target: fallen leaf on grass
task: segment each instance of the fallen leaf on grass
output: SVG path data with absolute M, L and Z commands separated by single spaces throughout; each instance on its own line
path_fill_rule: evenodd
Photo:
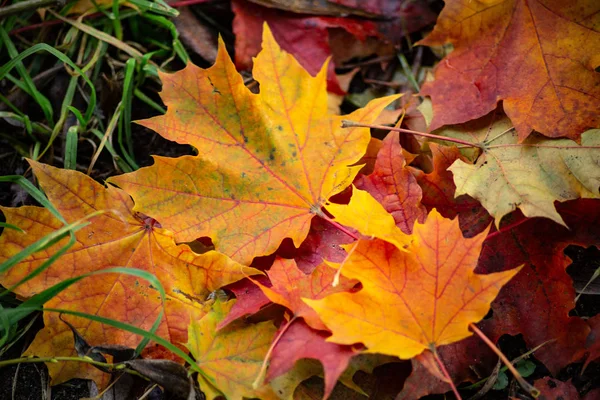
M 404 359 L 412 358 L 425 350 L 456 342 L 471 335 L 467 325 L 483 318 L 487 312 L 490 304 L 502 287 L 519 271 L 521 267 L 500 273 L 479 276 L 473 272 L 487 231 L 465 240 L 458 226 L 458 221 L 444 219 L 433 209 L 424 224 L 415 223 L 412 235 L 406 235 L 409 243 L 405 252 L 392 244 L 379 239 L 358 241 L 344 265 L 342 274 L 351 279 L 356 279 L 362 283 L 362 289 L 356 293 L 341 293 L 330 295 L 320 300 L 304 300 L 307 304 L 314 308 L 321 319 L 333 334 L 329 341 L 341 344 L 363 343 L 368 351 L 397 356 Z
M 276 329 L 271 321 L 262 322 L 257 324 L 244 324 L 239 322 L 224 329 L 218 330 L 217 325 L 227 314 L 236 301 L 231 301 L 224 303 L 218 301 L 213 304 L 212 310 L 201 319 L 191 321 L 189 328 L 188 341 L 187 346 L 201 371 L 198 375 L 198 381 L 208 400 L 212 400 L 220 396 L 224 396 L 230 400 L 241 400 L 245 398 L 259 398 L 263 400 L 278 400 L 277 396 L 269 386 L 264 385 L 253 389 L 253 382 L 258 374 L 264 359 L 273 339 Z
M 77 241 L 67 252 L 42 273 L 14 290 L 19 296 L 29 297 L 65 279 L 115 266 L 133 267 L 151 272 L 160 280 L 166 290 L 165 315 L 157 334 L 176 344 L 185 343 L 190 317 L 199 318 L 206 312 L 204 302 L 210 292 L 258 271 L 241 265 L 214 251 L 200 255 L 191 251 L 188 245 L 176 245 L 171 233 L 132 211 L 133 203 L 127 194 L 121 190 L 110 186 L 106 188 L 80 172 L 60 169 L 30 161 L 33 171 L 50 201 L 69 223 L 98 210 L 111 211 L 91 219 L 91 224 L 75 233 Z M 46 307 L 74 310 L 111 318 L 149 330 L 162 307 L 159 293 L 147 283 L 132 276 L 115 274 L 107 274 L 84 279 L 70 287 L 45 304 Z M 1 208 L 7 221 L 26 230 L 27 234 L 5 229 L 0 239 L 0 262 L 4 261 L 44 236 L 64 226 L 47 210 L 41 207 L 26 206 L 18 208 Z M 40 356 L 71 356 L 75 354 L 71 329 L 54 313 L 44 313 L 44 326 L 25 354 Z M 83 318 L 64 316 L 91 345 L 112 343 L 135 348 L 141 339 L 136 335 Z M 78 363 L 48 363 L 53 385 L 76 377 L 93 379 L 102 387 L 109 377 L 92 367 Z M 64 238 L 61 242 L 22 261 L 0 277 L 2 285 L 10 287 L 32 272 L 69 240 Z M 144 354 L 149 357 L 174 357 L 160 347 L 148 346 Z
M 288 54 L 281 50 L 265 26 L 263 37 L 263 49 L 255 60 L 254 77 L 260 84 L 260 95 L 252 94 L 245 86 L 221 43 L 215 65 L 205 71 L 190 64 L 183 70 L 173 74 L 160 74 L 163 84 L 162 99 L 168 107 L 167 113 L 141 122 L 144 126 L 154 129 L 167 139 L 193 145 L 198 151 L 198 156 L 186 156 L 175 159 L 155 156 L 153 166 L 110 179 L 129 193 L 135 199 L 135 209 L 155 218 L 165 227 L 172 230 L 177 241 L 186 242 L 210 235 L 217 250 L 248 266 L 254 257 L 273 253 L 285 237 L 290 237 L 297 248 L 307 235 L 312 217 L 319 214 L 327 199 L 345 189 L 358 173 L 360 166 L 349 167 L 362 158 L 370 139 L 369 128 L 341 129 L 341 117 L 328 115 L 324 69 L 314 79 Z M 347 117 L 367 123 L 374 120 L 382 109 L 396 97 L 378 99 Z
M 423 86 L 421 94 L 433 97 L 434 114 L 431 129 L 436 129 L 443 125 L 464 123 L 487 114 L 496 108 L 498 102 L 502 100 L 506 112 L 515 126 L 520 140 L 526 139 L 533 129 L 549 137 L 566 137 L 577 139 L 584 130 L 600 125 L 600 74 L 595 70 L 600 64 L 600 30 L 600 3 L 595 0 L 575 0 L 567 2 L 559 0 L 501 0 L 474 2 L 470 0 L 452 0 L 447 2 L 432 33 L 419 44 L 442 45 L 449 42 L 455 46 L 453 52 L 439 63 L 435 70 L 436 80 Z

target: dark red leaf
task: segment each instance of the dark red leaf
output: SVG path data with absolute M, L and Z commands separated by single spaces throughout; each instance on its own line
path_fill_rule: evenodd
M 540 400 L 579 400 L 580 398 L 578 391 L 573 385 L 570 380 L 564 382 L 547 377 L 535 381 L 534 386 L 541 391 Z
M 217 329 L 221 329 L 233 321 L 244 316 L 251 315 L 257 312 L 263 307 L 272 302 L 263 294 L 261 289 L 250 280 L 246 278 L 228 286 L 225 288 L 230 290 L 236 295 L 237 301 L 224 319 L 218 323 Z M 268 287 L 272 286 L 269 280 L 266 276 L 255 276 L 253 279 Z
M 537 218 L 531 219 L 511 229 L 490 234 L 484 243 L 477 270 L 480 273 L 491 273 L 505 270 L 524 263 L 524 269 L 506 285 L 492 304 L 494 317 L 481 323 L 484 331 L 494 342 L 503 334 L 522 334 L 527 345 L 532 348 L 550 340 L 554 340 L 535 352 L 535 356 L 547 366 L 553 375 L 568 364 L 578 360 L 585 350 L 585 344 L 590 328 L 584 319 L 569 316 L 569 312 L 574 308 L 575 291 L 571 279 L 564 269 L 572 262 L 563 252 L 566 246 L 573 244 L 586 247 L 600 244 L 600 202 L 596 200 L 579 200 L 557 204 L 557 209 L 570 229 L 565 228 L 547 219 Z
M 427 214 L 425 207 L 421 204 L 422 190 L 413 174 L 405 167 L 407 163 L 403 154 L 398 132 L 390 132 L 383 141 L 383 145 L 378 154 L 373 173 L 367 176 L 361 176 L 354 181 L 357 188 L 368 191 L 394 218 L 396 224 L 404 233 L 411 234 L 415 221 L 423 222 Z

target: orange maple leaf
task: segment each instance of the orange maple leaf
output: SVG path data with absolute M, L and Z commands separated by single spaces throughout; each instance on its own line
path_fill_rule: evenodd
M 600 3 L 596 0 L 575 0 L 571 1 L 553 0 L 499 0 L 490 1 L 448 0 L 432 33 L 419 44 L 440 45 L 449 42 L 454 45 L 454 51 L 437 65 L 435 72 L 435 81 L 424 86 L 421 94 L 433 97 L 434 116 L 431 126 L 432 131 L 443 125 L 462 123 L 482 116 L 495 109 L 498 101 L 503 100 L 504 109 L 518 131 L 520 141 L 525 139 L 533 129 L 551 137 L 569 137 L 576 140 L 582 131 L 600 125 L 600 75 L 595 70 L 600 64 Z
M 253 94 L 245 85 L 221 43 L 215 65 L 205 70 L 190 65 L 175 74 L 160 74 L 163 85 L 162 99 L 168 107 L 167 114 L 140 122 L 168 139 L 194 146 L 199 155 L 173 158 L 155 157 L 153 166 L 110 179 L 134 197 L 135 209 L 158 220 L 163 226 L 173 231 L 177 241 L 188 242 L 203 236 L 210 236 L 217 250 L 244 264 L 249 264 L 255 256 L 273 253 L 284 238 L 290 237 L 297 248 L 307 235 L 312 217 L 322 214 L 321 208 L 329 198 L 347 188 L 361 167 L 353 166 L 364 154 L 370 139 L 369 129 L 363 128 L 341 129 L 341 117 L 327 114 L 326 67 L 315 77 L 311 77 L 292 56 L 282 51 L 266 26 L 263 33 L 263 49 L 254 62 L 253 76 L 260 84 L 260 94 Z M 357 121 L 372 122 L 396 96 L 378 99 L 347 117 Z
M 256 281 L 254 282 L 272 302 L 282 305 L 292 311 L 295 317 L 302 317 L 309 326 L 318 330 L 327 330 L 313 309 L 303 302 L 302 298 L 315 299 L 321 299 L 331 294 L 350 290 L 358 282 L 342 277 L 339 285 L 332 286 L 336 271 L 323 264 L 319 265 L 309 276 L 299 269 L 294 260 L 278 258 L 267 273 L 272 284 L 270 288 L 263 285 Z
M 17 288 L 15 292 L 20 296 L 29 297 L 65 279 L 115 266 L 133 267 L 151 272 L 160 280 L 166 290 L 165 315 L 157 333 L 176 345 L 186 343 L 190 318 L 199 318 L 205 314 L 204 300 L 210 292 L 258 271 L 241 265 L 213 250 L 199 256 L 186 245 L 176 245 L 170 232 L 157 226 L 132 211 L 133 204 L 128 195 L 121 190 L 110 186 L 106 188 L 80 172 L 60 169 L 30 161 L 33 170 L 50 201 L 68 222 L 76 221 L 98 210 L 111 211 L 91 219 L 91 224 L 75 233 L 77 241 L 67 252 L 42 273 Z M 132 276 L 115 274 L 107 274 L 85 279 L 70 287 L 45 304 L 46 307 L 73 310 L 100 315 L 138 326 L 149 330 L 163 307 L 158 291 Z M 0 263 L 4 261 L 44 236 L 62 227 L 62 223 L 47 210 L 40 207 L 25 206 L 18 208 L 1 208 L 8 222 L 24 229 L 27 233 L 6 229 L 0 237 Z M 75 356 L 72 331 L 54 313 L 44 313 L 44 326 L 25 354 L 40 356 Z M 114 343 L 134 348 L 141 339 L 127 332 L 79 317 L 62 317 L 67 319 L 91 345 Z M 53 385 L 76 377 L 94 379 L 101 386 L 107 383 L 109 376 L 92 367 L 76 363 L 48 363 Z M 24 260 L 0 277 L 0 284 L 10 287 L 32 272 L 64 245 L 67 238 L 59 243 Z M 170 357 L 163 350 L 150 345 L 145 355 L 151 357 Z
M 468 240 L 463 237 L 457 221 L 445 219 L 433 209 L 424 224 L 415 223 L 412 235 L 406 235 L 407 246 L 402 252 L 398 246 L 380 239 L 360 240 L 344 264 L 342 274 L 349 278 L 359 280 L 364 287 L 358 292 L 334 294 L 320 300 L 304 300 L 314 309 L 325 324 L 334 334 L 328 340 L 341 344 L 363 343 L 369 352 L 387 354 L 409 359 L 428 349 L 435 351 L 435 347 L 455 342 L 471 335 L 468 329 L 469 324 L 481 320 L 490 308 L 490 304 L 502 287 L 507 282 L 519 271 L 521 267 L 508 271 L 486 275 L 478 275 L 473 272 L 488 230 Z

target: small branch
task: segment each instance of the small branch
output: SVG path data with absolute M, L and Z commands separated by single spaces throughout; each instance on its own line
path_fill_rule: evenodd
M 390 127 L 385 125 L 369 124 L 364 124 L 353 121 L 347 120 L 342 120 L 342 128 L 361 127 L 365 127 L 399 132 L 404 133 L 408 133 L 420 136 L 464 145 L 470 147 L 483 149 L 483 145 L 476 143 L 472 143 L 459 139 L 449 137 L 445 137 L 428 133 L 416 131 L 400 128 Z
M 2 18 L 14 14 L 33 9 L 33 10 L 44 7 L 57 5 L 61 7 L 65 4 L 66 0 L 26 0 L 4 7 L 0 7 L 0 18 Z
M 264 359 L 260 370 L 255 380 L 252 385 L 254 389 L 257 389 L 260 385 L 265 376 L 268 362 L 276 345 L 287 330 L 296 319 L 296 316 L 293 316 L 286 324 L 281 330 L 270 346 L 266 355 Z
M 402 85 L 397 82 L 391 82 L 365 78 L 365 79 L 362 80 L 366 83 L 368 83 L 383 86 L 392 88 L 396 89 L 400 87 Z
M 522 388 L 528 392 L 532 397 L 536 398 L 540 395 L 540 391 L 526 381 L 523 378 L 518 371 L 506 357 L 490 339 L 480 330 L 472 323 L 470 323 L 469 326 L 486 344 L 491 350 L 495 352 L 505 365 L 511 372 Z
M 462 398 L 459 393 L 448 372 L 439 356 L 434 346 L 432 349 L 432 353 L 440 369 L 445 377 L 447 378 L 448 382 L 452 389 L 457 399 L 458 400 L 462 400 Z

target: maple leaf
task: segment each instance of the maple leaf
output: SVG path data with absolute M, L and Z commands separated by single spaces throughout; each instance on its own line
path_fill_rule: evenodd
M 350 290 L 357 282 L 342 277 L 340 284 L 334 287 L 332 285 L 336 271 L 322 264 L 309 275 L 299 270 L 294 260 L 277 258 L 267 274 L 272 284 L 271 288 L 255 282 L 270 300 L 287 308 L 293 312 L 294 317 L 302 318 L 311 327 L 318 330 L 327 330 L 313 309 L 306 304 L 302 299 L 321 299 L 331 294 Z
M 307 358 L 319 360 L 323 366 L 325 378 L 325 391 L 324 398 L 329 397 L 336 383 L 348 366 L 352 357 L 356 355 L 358 351 L 349 346 L 332 343 L 326 341 L 328 334 L 312 329 L 303 320 L 294 320 L 274 347 L 266 378 L 266 382 L 291 370 L 298 360 Z
M 425 207 L 421 203 L 422 191 L 416 179 L 406 167 L 407 162 L 403 154 L 398 132 L 390 132 L 383 142 L 383 146 L 378 153 L 373 173 L 366 177 L 360 176 L 355 182 L 356 187 L 369 193 L 383 205 L 384 209 L 392 215 L 397 226 L 405 233 L 410 233 L 415 221 L 423 221 L 426 215 Z
M 291 53 L 309 73 L 316 74 L 331 55 L 335 43 L 330 43 L 330 32 L 332 28 L 342 29 L 350 34 L 344 36 L 344 45 L 346 49 L 352 46 L 349 37 L 357 41 L 363 42 L 369 37 L 377 37 L 385 41 L 392 41 L 398 44 L 408 34 L 416 31 L 434 21 L 436 17 L 425 4 L 397 0 L 382 2 L 356 2 L 351 5 L 339 6 L 329 1 L 322 9 L 317 2 L 274 2 L 235 0 L 231 2 L 234 14 L 233 29 L 236 36 L 235 55 L 236 64 L 239 68 L 248 69 L 252 64 L 252 59 L 259 51 L 262 26 L 266 22 L 283 49 Z M 334 62 L 329 62 L 328 67 L 328 89 L 333 93 L 344 96 L 345 92 L 336 77 Z M 366 15 L 370 19 L 358 19 L 353 15 Z M 372 51 L 365 55 L 373 54 L 376 50 L 373 45 Z M 268 6 L 263 7 L 252 2 Z
M 473 272 L 487 231 L 467 240 L 463 237 L 456 220 L 446 220 L 436 211 L 432 209 L 424 224 L 415 223 L 412 235 L 406 235 L 408 244 L 402 252 L 398 246 L 380 239 L 358 241 L 345 262 L 342 273 L 346 277 L 360 281 L 363 287 L 358 293 L 336 293 L 320 300 L 304 300 L 314 308 L 323 322 L 334 333 L 329 340 L 341 344 L 363 343 L 368 351 L 397 356 L 404 359 L 411 358 L 426 350 L 458 341 L 471 335 L 467 325 L 483 318 L 489 309 L 489 305 L 504 284 L 520 271 L 520 267 L 500 273 L 479 276 Z
M 521 334 L 528 347 L 533 348 L 550 341 L 535 352 L 536 357 L 555 375 L 568 364 L 576 361 L 586 351 L 585 344 L 591 328 L 582 318 L 568 315 L 575 306 L 575 291 L 570 277 L 565 270 L 572 262 L 564 253 L 564 249 L 571 244 L 586 247 L 600 245 L 600 201 L 580 199 L 556 205 L 569 228 L 562 227 L 547 219 L 530 219 L 509 230 L 494 232 L 484 242 L 477 268 L 477 272 L 490 273 L 504 271 L 516 264 L 524 264 L 523 271 L 506 285 L 492 305 L 493 317 L 484 321 L 480 325 L 482 330 L 491 340 L 496 341 L 504 334 L 516 335 Z
M 342 262 L 346 256 L 346 251 L 340 246 L 343 244 L 348 244 L 356 240 L 324 219 L 319 217 L 314 217 L 311 222 L 311 229 L 307 237 L 302 243 L 300 247 L 294 252 L 293 257 L 289 257 L 285 256 L 284 258 L 294 258 L 299 269 L 306 274 L 309 274 L 325 260 L 336 262 Z
M 263 49 L 255 60 L 253 75 L 260 84 L 260 94 L 255 95 L 247 89 L 221 43 L 215 65 L 205 71 L 190 64 L 183 70 L 173 74 L 160 74 L 164 86 L 161 96 L 168 108 L 167 114 L 140 122 L 168 139 L 193 145 L 198 151 L 198 156 L 186 156 L 175 159 L 155 157 L 153 166 L 110 179 L 129 193 L 135 201 L 135 209 L 153 217 L 174 233 L 176 240 L 186 242 L 210 235 L 217 250 L 248 266 L 255 256 L 273 253 L 285 237 L 290 237 L 297 248 L 309 232 L 311 217 L 322 214 L 321 209 L 328 198 L 340 192 L 353 181 L 361 166 L 348 167 L 358 161 L 365 151 L 371 137 L 367 128 L 341 129 L 341 117 L 328 115 L 324 68 L 313 78 L 288 54 L 280 50 L 266 26 L 263 33 Z M 350 115 L 353 120 L 373 121 L 384 107 L 398 96 L 375 100 Z
M 218 325 L 218 329 L 220 329 L 239 318 L 253 314 L 257 312 L 263 307 L 272 302 L 265 296 L 263 292 L 254 282 L 259 282 L 263 285 L 270 285 L 270 282 L 266 276 L 256 276 L 251 280 L 246 278 L 227 286 L 227 289 L 232 291 L 235 295 L 237 300 L 226 317 L 221 320 Z
M 189 329 L 187 346 L 201 371 L 198 376 L 198 381 L 207 398 L 211 400 L 222 395 L 231 400 L 241 400 L 245 398 L 258 398 L 266 400 L 279 399 L 268 385 L 263 386 L 253 389 L 253 382 L 259 370 L 273 339 L 276 329 L 272 322 L 268 321 L 255 324 L 245 324 L 239 323 L 217 331 L 217 325 L 227 314 L 236 301 L 231 301 L 224 303 L 217 301 L 209 313 L 199 320 L 192 320 Z
M 352 196 L 348 204 L 338 204 L 332 203 L 327 205 L 327 210 L 335 217 L 335 221 L 341 224 L 355 229 L 362 234 L 366 236 L 380 238 L 394 244 L 399 248 L 403 248 L 407 243 L 407 236 L 396 226 L 395 221 L 392 215 L 388 213 L 378 201 L 366 191 L 357 189 L 353 186 Z
M 29 297 L 65 279 L 115 266 L 133 267 L 146 270 L 158 277 L 166 291 L 165 315 L 157 333 L 174 344 L 185 343 L 190 317 L 200 318 L 205 312 L 204 300 L 209 293 L 227 284 L 259 271 L 241 265 L 214 250 L 201 255 L 195 253 L 186 245 L 176 245 L 171 233 L 132 211 L 133 205 L 129 196 L 120 189 L 103 186 L 84 174 L 29 161 L 36 176 L 50 201 L 68 222 L 76 221 L 97 210 L 111 210 L 90 220 L 91 224 L 75 233 L 77 241 L 67 252 L 42 273 L 15 289 L 18 296 Z M 107 274 L 78 282 L 46 303 L 46 307 L 74 310 L 108 317 L 146 329 L 150 329 L 162 307 L 159 292 L 129 275 Z M 0 237 L 0 262 L 4 261 L 44 236 L 64 226 L 47 210 L 40 207 L 25 206 L 18 208 L 1 208 L 8 222 L 26 230 L 27 234 L 6 229 Z M 75 354 L 71 329 L 54 313 L 45 313 L 43 327 L 25 354 L 41 356 L 71 356 Z M 96 345 L 114 343 L 135 348 L 141 338 L 127 332 L 82 318 L 68 317 L 69 321 L 89 343 Z M 48 363 L 53 385 L 75 377 L 95 379 L 102 387 L 110 377 L 92 367 L 76 363 Z M 56 252 L 69 239 L 65 239 L 52 247 L 28 257 L 0 277 L 1 284 L 9 288 L 28 275 Z M 171 357 L 162 349 L 149 345 L 145 355 L 151 357 Z
M 429 145 L 432 155 L 433 170 L 428 173 L 413 167 L 408 167 L 415 177 L 422 190 L 423 196 L 421 203 L 425 205 L 429 211 L 435 207 L 444 217 L 452 219 L 458 215 L 461 229 L 465 237 L 471 237 L 483 231 L 491 222 L 490 216 L 478 201 L 467 195 L 455 196 L 456 188 L 453 181 L 453 175 L 448 169 L 457 159 L 466 160 L 461 154 L 457 147 L 445 147 L 432 142 Z
M 591 130 L 581 135 L 581 146 L 568 139 L 545 139 L 539 136 L 531 136 L 520 144 L 508 117 L 492 113 L 483 118 L 461 125 L 435 130 L 436 134 L 463 140 L 479 147 L 479 151 L 469 150 L 468 156 L 477 160 L 472 164 L 458 158 L 448 169 L 452 172 L 456 189 L 455 196 L 466 194 L 480 201 L 483 206 L 494 218 L 497 227 L 505 215 L 518 208 L 528 217 L 546 217 L 564 226 L 564 222 L 554 207 L 554 201 L 563 201 L 581 198 L 600 198 L 600 130 Z
M 431 128 L 436 129 L 443 125 L 462 123 L 482 116 L 495 109 L 498 101 L 503 100 L 504 109 L 515 125 L 520 140 L 524 139 L 534 130 L 551 137 L 568 137 L 577 139 L 582 131 L 600 125 L 600 75 L 594 70 L 600 63 L 598 56 L 600 52 L 600 4 L 594 0 L 576 0 L 568 2 L 557 0 L 495 0 L 491 2 L 473 2 L 469 0 L 453 0 L 447 2 L 432 33 L 419 44 L 440 45 L 450 42 L 454 47 L 453 52 L 438 64 L 435 70 L 435 81 L 424 85 L 420 94 L 432 97 L 434 108 L 434 116 Z

